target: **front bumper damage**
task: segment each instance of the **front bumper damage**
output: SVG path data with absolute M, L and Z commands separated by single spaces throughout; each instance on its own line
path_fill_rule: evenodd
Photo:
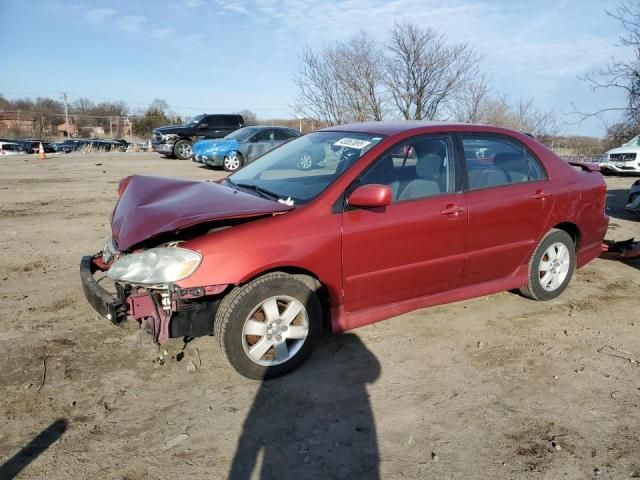
M 102 254 L 82 257 L 80 264 L 80 273 L 83 290 L 86 298 L 95 311 L 115 324 L 119 324 L 129 317 L 135 319 L 143 329 L 150 333 L 157 344 L 163 344 L 171 338 L 180 337 L 199 337 L 213 334 L 213 321 L 227 284 L 185 289 L 181 289 L 177 285 L 169 284 L 164 288 L 146 288 L 115 283 L 115 293 L 110 292 L 101 286 L 95 276 L 100 272 L 106 272 L 109 267 L 102 260 Z

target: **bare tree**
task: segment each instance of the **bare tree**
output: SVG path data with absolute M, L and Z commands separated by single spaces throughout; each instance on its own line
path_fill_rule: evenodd
M 443 108 L 447 106 L 468 82 L 476 76 L 479 58 L 473 49 L 466 44 L 448 45 L 443 37 L 430 28 L 423 29 L 410 22 L 395 24 L 390 33 L 391 37 L 386 65 L 386 84 L 395 105 L 405 119 L 434 119 Z
M 578 123 L 590 117 L 599 117 L 606 112 L 618 111 L 624 113 L 626 122 L 633 126 L 640 126 L 640 0 L 622 0 L 615 11 L 604 10 L 610 16 L 620 21 L 624 30 L 620 38 L 620 46 L 630 48 L 630 57 L 626 60 L 612 59 L 610 64 L 598 71 L 589 73 L 581 78 L 589 84 L 594 91 L 605 88 L 612 88 L 622 90 L 626 95 L 627 99 L 625 107 L 621 105 L 604 108 L 594 112 L 587 113 L 578 111 L 575 107 L 572 114 L 578 116 Z
M 475 80 L 470 82 L 457 96 L 451 107 L 451 116 L 454 120 L 467 123 L 485 123 L 491 95 L 486 75 L 482 74 Z
M 382 51 L 375 42 L 366 32 L 362 32 L 345 43 L 337 45 L 332 52 L 331 59 L 335 66 L 335 73 L 344 97 L 348 114 L 353 121 L 382 120 L 383 116 L 384 93 L 382 91 L 384 76 L 381 59 L 383 55 Z
M 258 121 L 257 116 L 254 112 L 248 109 L 244 109 L 234 113 L 241 115 L 243 117 L 246 126 L 253 126 L 258 125 Z
M 345 123 L 347 110 L 344 92 L 336 74 L 336 66 L 333 60 L 336 56 L 336 46 L 325 46 L 319 54 L 308 48 L 301 54 L 302 69 L 294 79 L 299 91 L 294 104 L 295 110 L 306 116 L 323 120 L 330 125 Z
M 553 110 L 544 110 L 537 107 L 531 99 L 519 99 L 514 106 L 515 124 L 513 128 L 529 133 L 537 137 L 544 137 L 558 134 L 558 127 L 556 117 Z

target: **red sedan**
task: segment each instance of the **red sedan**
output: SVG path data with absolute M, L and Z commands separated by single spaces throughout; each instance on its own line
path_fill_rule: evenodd
M 171 337 L 214 335 L 229 363 L 242 375 L 257 379 L 280 376 L 298 367 L 310 353 L 323 328 L 338 333 L 421 308 L 513 289 L 534 300 L 555 299 L 567 286 L 574 271 L 599 255 L 608 221 L 605 211 L 606 186 L 601 175 L 590 166 L 568 164 L 536 140 L 518 132 L 483 126 L 402 122 L 345 125 L 317 131 L 278 147 L 219 183 L 138 176 L 124 178 L 119 185 L 120 197 L 112 217 L 112 235 L 101 253 L 81 259 L 81 276 L 86 297 L 97 311 L 117 324 L 128 316 L 137 320 L 159 344 Z M 303 155 L 316 159 L 310 171 L 296 168 Z M 105 274 L 113 283 L 109 291 L 96 281 Z

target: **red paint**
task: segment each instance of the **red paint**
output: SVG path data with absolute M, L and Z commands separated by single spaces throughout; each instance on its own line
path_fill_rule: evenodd
M 160 305 L 156 305 L 150 294 L 146 293 L 142 294 L 136 294 L 128 296 L 126 300 L 127 306 L 127 314 L 139 322 L 141 327 L 150 331 L 155 341 L 159 344 L 165 343 L 169 338 L 169 324 L 171 316 L 171 312 L 166 312 Z
M 387 136 L 309 204 L 292 209 L 282 216 L 269 214 L 289 210 L 286 206 L 247 194 L 237 193 L 223 185 L 134 176 L 121 198 L 114 220 L 114 232 L 122 250 L 163 231 L 182 228 L 202 221 L 251 215 L 264 217 L 240 225 L 210 233 L 185 242 L 181 246 L 201 252 L 203 260 L 197 271 L 177 284 L 182 290 L 207 285 L 237 286 L 267 271 L 280 269 L 314 275 L 328 291 L 333 331 L 343 331 L 427 306 L 441 304 L 515 288 L 526 284 L 528 263 L 534 249 L 544 234 L 558 224 L 572 224 L 579 232 L 577 260 L 579 268 L 599 255 L 609 219 L 604 213 L 605 191 L 603 176 L 587 169 L 577 170 L 535 140 L 523 134 L 498 128 L 467 125 L 432 125 L 414 122 L 347 125 L 326 130 L 357 131 Z M 527 146 L 543 164 L 548 175 L 546 180 L 447 194 L 371 208 L 336 209 L 347 190 L 365 168 L 400 141 L 415 135 L 455 133 L 492 133 L 509 136 Z M 386 193 L 378 187 L 367 187 L 357 194 L 362 203 L 386 203 Z
M 291 207 L 228 188 L 213 182 L 204 182 L 145 176 L 132 176 L 129 180 L 115 209 L 112 222 L 113 235 L 120 251 L 126 251 L 136 244 L 163 233 L 174 231 L 200 223 L 232 218 L 239 218 L 265 215 L 290 210 Z
M 390 187 L 383 185 L 369 184 L 357 188 L 349 197 L 348 202 L 350 206 L 369 208 L 381 208 L 390 205 L 392 200 L 392 191 Z

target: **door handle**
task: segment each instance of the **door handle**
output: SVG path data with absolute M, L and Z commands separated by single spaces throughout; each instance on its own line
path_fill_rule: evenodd
M 463 207 L 459 206 L 455 204 L 448 204 L 441 212 L 442 215 L 451 215 L 456 216 L 461 213 L 463 213 L 467 210 Z
M 551 196 L 551 194 L 546 192 L 542 190 L 537 190 L 533 196 L 531 197 L 534 199 L 545 199 Z

